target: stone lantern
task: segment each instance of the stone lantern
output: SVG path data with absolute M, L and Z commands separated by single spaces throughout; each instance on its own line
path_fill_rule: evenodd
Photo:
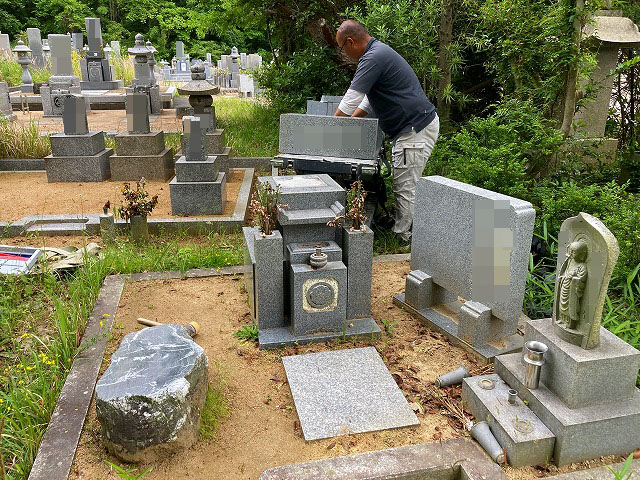
M 49 45 L 48 39 L 43 39 L 42 42 L 42 46 L 44 61 L 46 65 L 50 62 L 51 54 L 51 49 Z
M 150 75 L 153 85 L 157 84 L 155 76 L 155 67 L 157 63 L 155 58 L 155 54 L 157 51 L 150 41 L 146 41 L 146 46 L 149 51 L 148 60 Z
M 110 60 L 113 50 L 109 45 L 105 45 L 107 46 L 104 46 L 103 50 L 105 58 L 105 59 Z
M 239 84 L 239 78 L 240 68 L 239 61 L 240 55 L 238 51 L 237 47 L 233 46 L 230 57 L 231 59 L 230 71 L 231 77 L 231 88 L 238 88 Z
M 17 61 L 22 68 L 22 79 L 21 92 L 26 93 L 33 93 L 33 81 L 30 73 L 28 67 L 31 63 L 31 49 L 27 46 L 26 46 L 22 40 L 19 40 L 13 50 L 17 57 Z
M 202 130 L 210 134 L 215 128 L 215 110 L 211 107 L 213 102 L 212 95 L 219 94 L 219 88 L 207 81 L 202 61 L 196 59 L 191 66 L 191 81 L 178 88 L 179 95 L 188 95 L 190 104 L 193 108 L 195 116 L 200 118 Z
M 145 44 L 144 38 L 142 34 L 135 35 L 135 43 L 134 47 L 128 49 L 128 53 L 134 56 L 134 78 L 128 91 L 131 93 L 136 93 L 140 92 L 145 93 L 149 96 L 151 111 L 152 114 L 160 114 L 162 110 L 162 102 L 159 87 L 151 75 L 151 71 L 149 63 L 149 58 L 152 52 Z

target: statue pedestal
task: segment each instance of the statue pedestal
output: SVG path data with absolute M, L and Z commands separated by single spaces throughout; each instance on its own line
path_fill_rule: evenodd
M 640 352 L 601 327 L 601 344 L 594 349 L 586 350 L 560 339 L 554 331 L 551 319 L 527 321 L 525 331 L 525 342 L 532 340 L 541 341 L 548 346 L 541 372 L 541 380 L 538 389 L 525 388 L 525 370 L 521 353 L 496 356 L 495 367 L 496 374 L 486 376 L 498 383 L 501 379 L 518 392 L 518 396 L 555 436 L 555 445 L 553 449 L 553 462 L 560 466 L 575 462 L 612 454 L 623 455 L 633 451 L 640 443 L 640 390 L 634 387 L 640 365 Z M 466 386 L 463 390 L 463 399 L 476 417 L 486 414 L 485 405 L 490 402 L 480 401 L 473 390 Z M 504 446 L 508 457 L 515 444 Z M 490 420 L 499 423 L 503 419 L 494 414 Z M 508 426 L 500 425 L 508 431 Z

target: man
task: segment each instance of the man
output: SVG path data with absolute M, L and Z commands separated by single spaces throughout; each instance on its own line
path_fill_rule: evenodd
M 396 198 L 395 222 L 393 230 L 405 245 L 410 243 L 416 183 L 421 176 L 439 134 L 439 120 L 434 106 L 427 98 L 416 75 L 407 62 L 389 46 L 370 36 L 364 26 L 353 20 L 347 20 L 341 24 L 336 34 L 336 40 L 341 52 L 358 62 L 357 69 L 351 84 L 335 113 L 336 116 L 362 117 L 375 112 L 381 128 L 391 139 L 393 164 L 393 187 Z

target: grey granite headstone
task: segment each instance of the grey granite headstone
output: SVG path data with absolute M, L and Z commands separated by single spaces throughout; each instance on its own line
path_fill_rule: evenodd
M 44 67 L 44 58 L 43 54 L 41 34 L 39 28 L 27 28 L 27 33 L 29 48 L 31 49 L 33 61 L 36 66 L 40 68 Z
M 72 48 L 76 50 L 76 51 L 80 51 L 83 49 L 84 45 L 84 34 L 81 32 L 74 32 L 71 37 L 72 39 Z
M 7 34 L 0 34 L 0 51 L 10 52 L 11 51 L 10 40 L 9 35 Z
M 382 430 L 407 426 L 418 425 L 419 421 L 412 410 L 374 347 L 322 352 L 284 357 L 282 359 L 304 436 L 306 440 L 315 440 L 348 434 Z
M 185 116 L 183 119 L 183 130 L 185 149 L 185 156 L 187 161 L 205 161 L 206 155 L 204 145 L 204 132 L 201 126 L 201 121 L 199 117 L 191 116 Z
M 176 58 L 180 60 L 184 59 L 185 54 L 184 53 L 184 43 L 181 41 L 176 41 Z
M 57 34 L 51 34 L 48 36 L 51 49 L 51 58 L 52 76 L 73 76 L 73 71 L 71 59 L 71 40 L 69 36 Z
M 306 115 L 302 114 L 283 114 L 280 118 L 279 149 L 280 153 L 289 154 L 320 155 L 335 157 L 344 157 L 360 159 L 367 159 L 376 158 L 378 153 L 378 119 Z
M 117 57 L 121 57 L 121 49 L 120 42 L 115 40 L 110 42 L 111 47 L 113 50 L 114 55 Z
M 111 363 L 96 385 L 96 411 L 108 449 L 124 461 L 150 461 L 164 457 L 173 452 L 191 446 L 198 439 L 201 414 L 205 401 L 208 384 L 208 361 L 204 350 L 191 339 L 184 327 L 177 325 L 164 325 L 147 328 L 126 335 L 111 359 Z
M 424 280 L 468 301 L 462 306 L 460 323 L 457 329 L 457 337 L 472 345 L 482 345 L 516 333 L 517 322 L 522 315 L 522 307 L 535 215 L 535 211 L 530 203 L 518 199 L 438 176 L 420 178 L 417 183 L 412 243 L 411 270 L 426 273 Z M 416 306 L 422 300 L 406 297 L 407 303 Z
M 9 94 L 9 90 L 7 82 L 0 82 L 0 118 L 13 119 L 15 115 L 12 110 L 12 107 Z
M 132 93 L 126 95 L 126 105 L 127 125 L 129 133 L 140 133 L 144 134 L 150 132 L 149 117 L 149 101 L 147 95 L 143 93 Z
M 64 99 L 63 122 L 65 135 L 83 135 L 88 133 L 88 125 L 85 100 L 82 96 L 76 95 L 69 95 Z
M 87 41 L 89 50 L 88 52 L 88 56 L 101 57 L 102 55 L 101 51 L 102 47 L 102 36 L 100 20 L 99 18 L 85 18 L 85 23 L 87 35 Z

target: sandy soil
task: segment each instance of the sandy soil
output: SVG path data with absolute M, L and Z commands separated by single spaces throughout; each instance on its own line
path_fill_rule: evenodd
M 103 206 L 108 199 L 111 203 L 112 210 L 122 204 L 121 188 L 124 182 L 54 183 L 48 183 L 45 172 L 28 172 L 22 173 L 0 172 L 0 221 L 14 221 L 28 215 L 101 213 Z M 159 203 L 149 217 L 171 217 L 171 207 L 169 182 L 148 181 L 146 188 L 150 195 L 159 194 Z M 244 171 L 231 169 L 229 173 L 226 186 L 227 202 L 223 216 L 227 216 L 233 213 L 236 201 L 244 176 Z M 134 186 L 135 182 L 129 182 Z
M 93 110 L 87 114 L 89 130 L 94 131 L 123 132 L 127 132 L 126 110 Z M 38 124 L 40 133 L 59 133 L 63 131 L 63 124 L 62 117 L 52 117 L 44 118 L 42 111 L 23 112 L 16 112 L 16 119 L 18 123 L 28 125 L 32 121 Z M 182 131 L 181 118 L 176 118 L 175 109 L 164 109 L 160 115 L 150 115 L 150 125 L 152 131 L 162 130 L 166 132 L 177 132 Z
M 274 352 L 259 351 L 254 344 L 241 342 L 232 336 L 233 331 L 251 322 L 241 277 L 217 278 L 133 283 L 126 286 L 115 321 L 116 326 L 105 357 L 109 358 L 125 334 L 137 330 L 136 318 L 140 316 L 162 322 L 185 324 L 194 319 L 200 321 L 204 330 L 196 340 L 206 351 L 213 369 L 209 380 L 215 383 L 215 367 L 226 379 L 225 395 L 231 406 L 230 414 L 223 419 L 213 439 L 199 442 L 187 451 L 154 465 L 148 479 L 173 479 L 190 478 L 234 480 L 255 479 L 266 469 L 280 465 L 437 440 L 463 435 L 455 421 L 443 414 L 441 407 L 430 399 L 426 391 L 437 377 L 463 363 L 472 370 L 478 371 L 478 365 L 461 350 L 452 346 L 444 337 L 430 331 L 409 315 L 391 304 L 392 295 L 403 290 L 409 264 L 405 262 L 374 264 L 372 307 L 374 317 L 381 326 L 383 318 L 393 325 L 394 335 L 386 334 L 375 345 L 409 402 L 421 403 L 424 411 L 418 413 L 420 426 L 306 442 L 303 438 L 280 356 L 367 345 L 369 342 L 348 342 L 338 345 L 318 345 L 290 348 Z M 120 463 L 106 452 L 100 440 L 100 428 L 92 403 L 69 479 L 116 479 L 116 475 L 104 461 Z M 510 479 L 529 480 L 560 471 L 554 467 L 539 469 L 531 467 L 517 470 L 506 468 Z M 459 403 L 459 388 L 447 389 L 447 397 Z M 583 464 L 566 467 L 563 471 L 587 466 Z M 618 459 L 610 456 L 608 463 Z M 105 359 L 103 371 L 108 363 Z

